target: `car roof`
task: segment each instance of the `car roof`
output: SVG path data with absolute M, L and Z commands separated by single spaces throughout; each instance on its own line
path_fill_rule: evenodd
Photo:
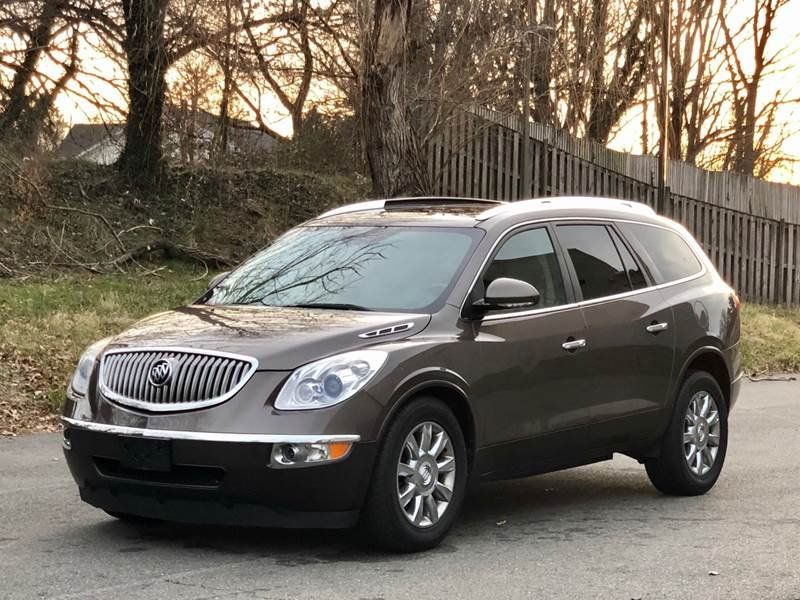
M 633 220 L 659 223 L 668 222 L 643 203 L 629 200 L 595 197 L 574 196 L 556 196 L 509 202 L 472 198 L 446 197 L 417 197 L 371 200 L 342 206 L 329 211 L 309 221 L 306 225 L 382 225 L 452 226 L 491 228 L 528 220 L 567 218 L 604 218 Z

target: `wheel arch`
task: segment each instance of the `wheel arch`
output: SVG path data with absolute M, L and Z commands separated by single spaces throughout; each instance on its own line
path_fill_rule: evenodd
M 684 362 L 682 369 L 677 380 L 679 384 L 675 390 L 680 390 L 680 385 L 692 371 L 703 371 L 709 373 L 717 382 L 723 393 L 727 407 L 730 409 L 731 392 L 731 376 L 722 351 L 718 348 L 714 346 L 705 346 L 695 350 Z
M 682 386 L 687 377 L 694 371 L 703 371 L 708 373 L 715 379 L 723 393 L 728 411 L 730 411 L 731 379 L 723 353 L 720 349 L 714 346 L 709 345 L 697 348 L 684 360 L 677 377 L 674 381 L 672 395 L 666 407 L 665 417 L 662 428 L 659 432 L 655 441 L 633 456 L 642 462 L 648 459 L 657 458 L 661 452 L 661 439 L 668 426 L 676 407 Z
M 468 460 L 470 467 L 474 462 L 476 448 L 477 432 L 475 418 L 469 399 L 467 382 L 459 375 L 447 369 L 431 368 L 413 374 L 405 379 L 398 388 L 390 409 L 384 419 L 378 434 L 378 442 L 382 441 L 388 428 L 398 411 L 418 397 L 423 396 L 432 396 L 445 403 L 455 416 L 461 427 L 467 449 Z

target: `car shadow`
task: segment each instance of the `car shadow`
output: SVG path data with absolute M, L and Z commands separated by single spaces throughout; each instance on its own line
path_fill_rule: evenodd
M 539 540 L 566 539 L 603 534 L 603 522 L 611 529 L 615 520 L 646 520 L 648 514 L 663 507 L 664 498 L 652 488 L 641 466 L 625 468 L 587 467 L 521 479 L 483 484 L 470 489 L 461 515 L 452 532 L 433 553 L 453 553 L 489 537 L 507 541 L 532 536 Z M 126 541 L 124 551 L 134 551 L 138 547 L 158 547 L 176 552 L 193 551 L 215 554 L 270 557 L 283 567 L 342 562 L 392 562 L 400 557 L 372 549 L 362 541 L 356 530 L 288 530 L 155 522 L 133 524 L 109 519 L 95 524 L 97 534 L 107 540 L 117 537 Z M 402 561 L 415 560 L 424 554 L 402 556 Z

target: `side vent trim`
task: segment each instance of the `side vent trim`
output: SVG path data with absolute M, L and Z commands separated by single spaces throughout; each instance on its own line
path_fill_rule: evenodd
M 400 324 L 389 327 L 374 330 L 359 334 L 358 338 L 368 339 L 390 335 L 409 330 L 414 326 L 414 322 L 408 322 L 406 323 Z

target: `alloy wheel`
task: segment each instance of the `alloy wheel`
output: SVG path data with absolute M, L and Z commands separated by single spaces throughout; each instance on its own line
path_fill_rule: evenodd
M 711 470 L 716 460 L 719 449 L 721 425 L 718 407 L 712 395 L 706 391 L 700 391 L 694 394 L 689 404 L 684 418 L 683 439 L 684 454 L 688 466 L 692 473 L 698 476 L 703 476 Z
M 397 496 L 402 512 L 410 523 L 417 527 L 426 528 L 435 525 L 446 511 L 452 499 L 456 474 L 456 461 L 453 445 L 446 431 L 438 423 L 427 421 L 416 426 L 407 436 L 400 453 L 397 468 Z

